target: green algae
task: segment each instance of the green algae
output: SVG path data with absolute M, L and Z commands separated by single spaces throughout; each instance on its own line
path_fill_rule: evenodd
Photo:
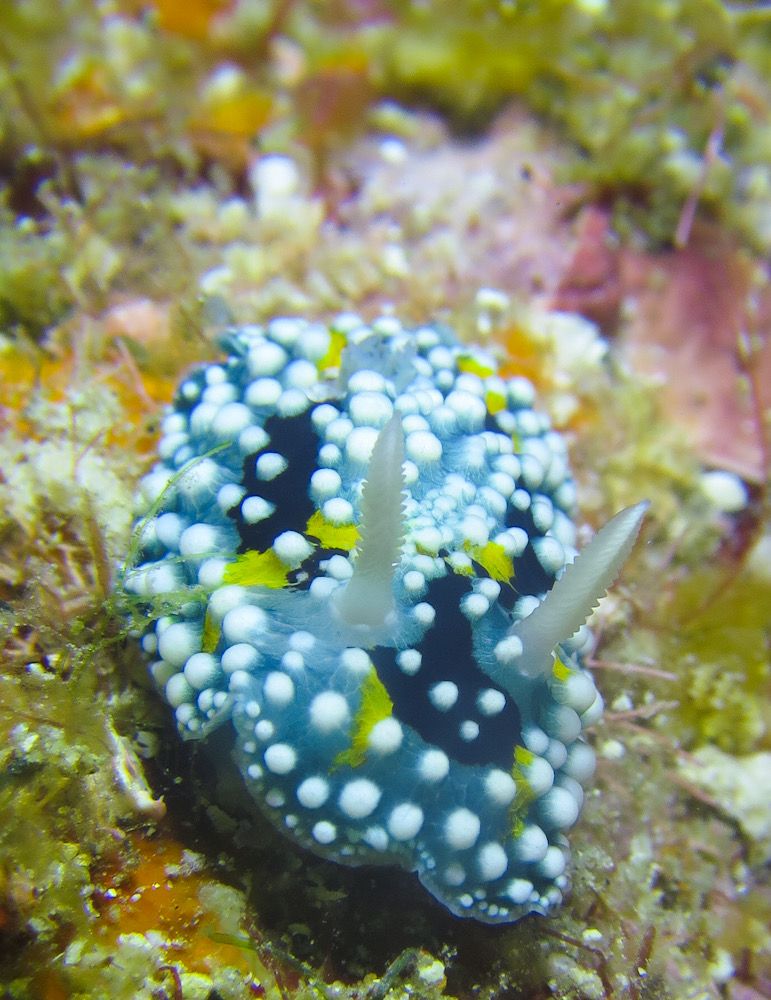
M 310 157 L 322 182 L 332 154 L 365 129 L 375 96 L 428 97 L 463 128 L 481 128 L 506 101 L 517 97 L 563 130 L 573 149 L 564 176 L 587 182 L 593 191 L 613 203 L 619 233 L 643 232 L 660 244 L 676 240 L 683 210 L 691 197 L 761 250 L 771 245 L 769 34 L 768 12 L 713 0 L 584 2 L 568 0 L 528 3 L 470 0 L 455 3 L 394 1 L 370 15 L 330 10 L 309 2 L 243 4 L 217 18 L 202 60 L 200 40 L 157 31 L 152 19 L 134 20 L 109 3 L 99 10 L 75 0 L 53 17 L 47 0 L 9 6 L 0 18 L 6 40 L 0 51 L 0 151 L 28 162 L 14 180 L 17 200 L 41 176 L 55 175 L 59 190 L 76 199 L 85 193 L 78 160 L 83 149 L 125 149 L 133 162 L 169 163 L 189 172 L 213 150 L 226 161 L 244 161 L 241 134 L 258 136 L 262 149 L 298 152 Z M 217 97 L 210 119 L 200 119 L 211 94 L 228 94 L 216 66 L 223 55 L 228 58 L 233 102 L 220 124 Z M 278 37 L 289 49 L 294 69 L 265 57 Z M 265 114 L 249 108 L 265 101 Z
M 674 693 L 680 703 L 674 717 L 683 747 L 711 744 L 729 753 L 740 754 L 771 745 L 771 707 L 766 696 L 771 678 L 771 665 L 768 654 L 768 610 L 771 605 L 771 582 L 750 573 L 744 573 L 726 590 L 709 599 L 719 582 L 714 573 L 704 570 L 692 574 L 689 580 L 679 587 L 663 625 L 662 662 L 680 678 Z
M 398 3 L 398 26 L 383 33 L 379 68 L 391 85 L 429 93 L 462 122 L 485 116 L 513 95 L 561 125 L 579 152 L 566 172 L 614 198 L 619 232 L 644 231 L 657 242 L 673 242 L 684 203 L 698 188 L 703 206 L 743 232 L 758 248 L 768 246 L 768 122 L 771 95 L 767 86 L 768 20 L 761 15 L 752 23 L 734 13 L 729 3 L 680 0 L 646 4 L 631 0 L 609 3 L 585 3 L 562 0 L 537 4 L 512 4 L 471 0 L 453 5 L 451 14 L 439 0 L 429 4 Z M 711 136 L 721 148 L 721 154 L 703 162 Z

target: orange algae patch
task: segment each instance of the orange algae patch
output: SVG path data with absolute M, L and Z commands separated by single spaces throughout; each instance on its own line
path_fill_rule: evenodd
M 498 374 L 503 378 L 508 378 L 516 376 L 524 376 L 528 378 L 538 387 L 542 387 L 544 382 L 543 359 L 543 350 L 526 331 L 518 325 L 514 325 L 496 332 L 495 339 L 502 344 L 511 360 L 501 364 Z
M 166 30 L 193 40 L 206 40 L 213 20 L 218 16 L 229 12 L 234 6 L 233 0 L 154 0 L 153 6 L 157 12 L 161 27 Z
M 230 97 L 225 101 L 200 108 L 190 122 L 194 131 L 218 133 L 223 136 L 229 136 L 235 139 L 253 139 L 257 133 L 272 117 L 274 102 L 271 94 L 258 90 L 248 90 Z
M 32 981 L 36 991 L 36 995 L 42 1000 L 69 1000 L 71 994 L 64 983 L 60 973 L 55 970 L 47 969 Z
M 33 358 L 12 346 L 0 353 L 0 416 L 13 425 L 20 436 L 41 441 L 46 435 L 40 424 L 25 417 L 25 407 L 33 397 L 43 395 L 49 402 L 67 405 L 72 392 L 94 380 L 109 387 L 120 402 L 124 419 L 112 427 L 100 440 L 103 445 L 129 447 L 137 454 L 150 454 L 157 444 L 157 431 L 148 427 L 148 416 L 155 416 L 161 405 L 171 401 L 175 387 L 170 380 L 138 372 L 135 365 L 127 366 L 125 357 L 114 363 L 105 362 L 84 376 L 77 374 L 75 358 L 69 353 L 60 359 L 38 355 Z
M 206 103 L 199 108 L 187 124 L 190 137 L 198 153 L 217 161 L 222 161 L 237 171 L 244 170 L 254 155 L 253 142 L 259 134 L 276 116 L 275 100 L 270 93 L 257 89 L 250 89 L 230 96 L 225 100 L 215 103 Z
M 149 837 L 136 830 L 127 836 L 127 854 L 117 859 L 114 865 L 94 880 L 98 888 L 93 900 L 100 916 L 93 930 L 94 938 L 107 948 L 115 947 L 120 936 L 130 934 L 148 935 L 169 960 L 183 964 L 188 971 L 207 974 L 217 967 L 234 967 L 245 974 L 251 971 L 250 963 L 243 949 L 232 944 L 214 940 L 209 935 L 210 931 L 216 938 L 219 927 L 218 915 L 206 909 L 199 896 L 202 888 L 212 884 L 212 879 L 180 845 L 165 834 Z
M 74 149 L 80 141 L 92 139 L 124 123 L 127 119 L 126 113 L 112 96 L 102 70 L 94 65 L 84 69 L 80 76 L 71 82 L 65 93 L 60 96 L 52 109 L 59 139 Z

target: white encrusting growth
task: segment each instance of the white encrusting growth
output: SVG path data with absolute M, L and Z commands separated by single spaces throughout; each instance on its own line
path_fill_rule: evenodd
M 351 625 L 382 626 L 393 607 L 392 583 L 404 534 L 403 484 L 404 440 L 400 414 L 394 413 L 379 433 L 371 454 L 367 478 L 363 486 L 360 504 L 361 517 L 359 527 L 360 540 L 352 576 L 337 599 L 337 608 L 342 618 Z
M 519 638 L 523 645 L 523 653 L 511 664 L 519 672 L 530 677 L 542 676 L 551 666 L 555 647 L 573 635 L 584 623 L 613 582 L 630 552 L 637 537 L 648 503 L 644 501 L 623 510 L 604 526 L 556 582 L 542 603 L 527 617 L 512 626 L 511 634 Z M 505 658 L 500 665 L 506 668 L 495 672 L 494 679 L 506 686 L 510 668 Z

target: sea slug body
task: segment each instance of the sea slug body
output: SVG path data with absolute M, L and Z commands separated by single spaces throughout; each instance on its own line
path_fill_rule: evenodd
M 154 681 L 172 707 L 182 736 L 199 739 L 229 719 L 235 728 L 235 757 L 248 789 L 277 828 L 318 854 L 347 865 L 392 864 L 416 872 L 426 889 L 455 914 L 495 924 L 555 909 L 568 885 L 568 829 L 576 822 L 595 759 L 581 732 L 600 718 L 603 702 L 580 658 L 591 638 L 583 622 L 617 574 L 636 537 L 646 505 L 628 508 L 606 525 L 577 559 L 571 512 L 575 496 L 562 439 L 533 407 L 534 390 L 523 377 L 502 378 L 492 357 L 434 325 L 408 331 L 390 316 L 368 325 L 347 314 L 328 327 L 292 317 L 232 330 L 224 338 L 227 360 L 199 368 L 182 383 L 162 426 L 158 465 L 140 483 L 140 542 L 123 587 L 153 608 L 165 606 L 142 639 Z

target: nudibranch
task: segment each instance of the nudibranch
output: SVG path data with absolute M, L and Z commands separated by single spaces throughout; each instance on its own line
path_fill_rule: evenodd
M 246 785 L 274 825 L 307 849 L 346 865 L 391 864 L 416 872 L 424 887 L 455 914 L 496 924 L 555 909 L 568 885 L 568 829 L 576 822 L 595 757 L 581 733 L 600 718 L 604 704 L 582 659 L 592 638 L 584 622 L 615 577 L 635 541 L 646 505 L 639 503 L 614 517 L 576 558 L 573 495 L 563 439 L 533 407 L 534 387 L 523 377 L 502 377 L 492 356 L 437 325 L 407 330 L 392 316 L 367 324 L 347 314 L 329 326 L 289 317 L 231 330 L 223 338 L 226 361 L 198 368 L 182 384 L 162 424 L 158 464 L 141 480 L 137 556 L 123 577 L 126 591 L 146 601 L 150 625 L 142 640 L 154 681 L 173 709 L 181 736 L 200 739 L 229 719 L 234 725 L 234 755 Z

